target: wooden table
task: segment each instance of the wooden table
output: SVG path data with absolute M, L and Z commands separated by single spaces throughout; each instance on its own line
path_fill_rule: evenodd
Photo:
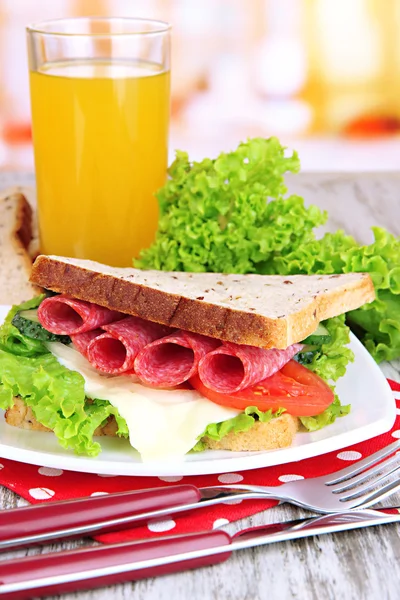
M 236 553 L 224 564 L 181 574 L 84 593 L 62 596 L 67 600 L 77 599 L 116 600 L 130 599 L 139 600 L 255 600 L 259 599 L 340 600 L 393 600 L 400 597 L 398 566 L 400 562 L 399 526 L 388 525 L 373 528 L 283 543 Z M 344 228 L 365 243 L 371 241 L 370 225 L 383 226 L 400 236 L 400 174 L 304 174 L 288 177 L 289 190 L 306 198 L 307 202 L 316 204 L 328 210 L 330 215 L 329 229 Z M 236 523 L 229 524 L 226 528 L 231 534 L 240 528 L 296 518 L 305 515 L 305 511 L 286 505 L 282 505 Z M 31 176 L 0 174 L 0 190 L 11 185 L 30 185 L 33 180 Z M 62 544 L 2 555 L 3 559 L 76 546 L 76 542 L 67 542 Z M 2 488 L 0 492 L 1 509 L 11 508 L 26 503 L 12 492 Z M 400 361 L 382 365 L 385 375 L 400 381 Z M 400 505 L 400 495 L 389 500 L 386 505 Z

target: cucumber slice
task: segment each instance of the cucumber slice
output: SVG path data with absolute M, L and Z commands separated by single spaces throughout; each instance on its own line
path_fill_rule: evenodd
M 37 313 L 37 309 L 29 309 L 31 310 L 20 311 L 19 316 L 29 321 L 36 322 L 34 323 L 39 323 L 39 321 Z
M 294 358 L 297 362 L 304 365 L 311 364 L 313 360 L 316 353 L 315 351 L 313 352 L 301 352 L 297 354 Z
M 16 314 L 12 320 L 12 325 L 18 329 L 21 334 L 29 338 L 44 342 L 60 342 L 64 344 L 71 344 L 71 339 L 69 336 L 52 334 L 42 327 L 41 323 L 22 317 L 22 312 Z M 22 311 L 26 313 L 31 311 Z
M 325 326 L 320 323 L 317 328 L 315 332 L 306 338 L 302 343 L 307 344 L 319 346 L 328 342 L 331 340 L 331 336 L 329 332 Z

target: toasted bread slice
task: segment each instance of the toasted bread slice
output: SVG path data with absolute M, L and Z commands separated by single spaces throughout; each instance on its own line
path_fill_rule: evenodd
M 292 276 L 230 275 L 207 273 L 188 273 L 149 271 L 127 268 L 114 268 L 90 261 L 61 257 L 40 255 L 33 265 L 31 280 L 36 285 L 152 321 L 232 342 L 268 348 L 272 347 L 284 349 L 313 333 L 320 321 L 357 308 L 375 298 L 373 283 L 368 273 L 353 273 L 337 275 L 296 275 Z
M 29 247 L 32 241 L 32 209 L 24 196 L 19 193 L 14 193 L 0 197 L 0 304 L 18 304 L 40 293 L 40 288 L 33 284 L 29 280 L 32 265 L 32 261 L 29 252 Z
M 245 432 L 237 433 L 232 432 L 226 435 L 222 440 L 217 442 L 208 437 L 201 438 L 207 448 L 218 450 L 245 451 L 261 451 L 275 449 L 290 446 L 298 429 L 298 419 L 288 414 L 284 414 L 266 423 L 256 422 L 251 429 Z M 31 408 L 27 406 L 20 397 L 15 397 L 13 406 L 6 411 L 5 420 L 10 425 L 24 429 L 46 432 L 52 431 L 36 420 Z M 94 435 L 116 437 L 118 428 L 114 417 L 110 417 L 106 424 L 96 429 Z

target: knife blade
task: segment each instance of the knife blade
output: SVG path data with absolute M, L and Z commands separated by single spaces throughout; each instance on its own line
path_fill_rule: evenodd
M 40 597 L 54 593 L 60 593 L 93 588 L 165 574 L 218 563 L 228 559 L 232 551 L 289 540 L 389 523 L 400 522 L 400 507 L 356 510 L 265 525 L 242 530 L 232 537 L 224 531 L 217 530 L 195 534 L 178 535 L 143 541 L 93 547 L 27 557 L 16 561 L 5 561 L 0 563 L 0 597 L 6 597 L 10 600 L 22 600 L 31 598 L 33 592 L 35 597 Z

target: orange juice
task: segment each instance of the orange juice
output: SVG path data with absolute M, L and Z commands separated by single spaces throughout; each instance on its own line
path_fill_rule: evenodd
M 30 72 L 31 97 L 41 252 L 96 260 L 115 266 L 130 266 L 141 249 L 150 245 L 154 238 L 158 219 L 158 205 L 154 193 L 166 180 L 169 115 L 169 73 L 150 63 L 78 62 L 53 63 L 37 72 Z

